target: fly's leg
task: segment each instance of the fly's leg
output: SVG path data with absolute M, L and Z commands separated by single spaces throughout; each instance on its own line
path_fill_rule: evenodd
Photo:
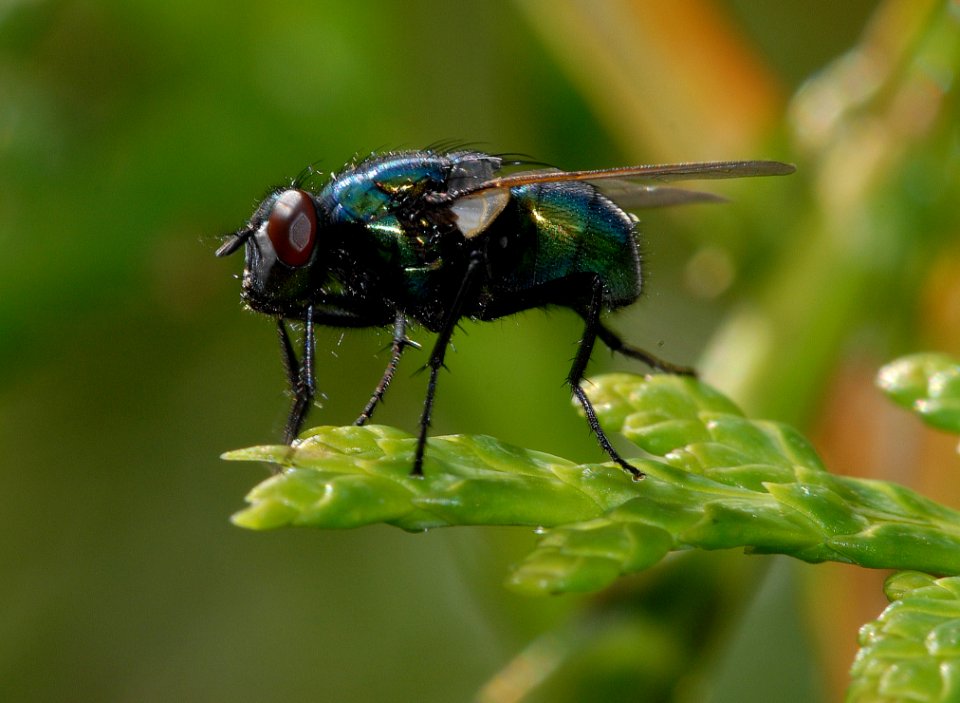
M 406 329 L 407 321 L 403 312 L 398 312 L 395 321 L 394 333 L 391 348 L 391 357 L 382 377 L 375 389 L 370 399 L 354 424 L 358 426 L 364 425 L 371 417 L 374 411 L 383 398 L 396 372 L 403 351 L 408 347 L 419 348 L 419 345 L 406 337 Z
M 299 434 L 308 412 L 315 394 L 315 385 L 313 372 L 315 339 L 314 334 L 313 307 L 308 305 L 305 318 L 304 347 L 301 361 L 298 361 L 287 329 L 281 317 L 277 317 L 277 327 L 281 348 L 281 356 L 291 389 L 294 394 L 294 402 L 285 425 L 284 442 L 291 445 Z
M 605 329 L 600 322 L 600 314 L 602 310 L 602 281 L 595 277 L 590 305 L 583 316 L 586 323 L 585 329 L 567 379 L 573 393 L 583 409 L 590 427 L 601 447 L 615 463 L 633 476 L 635 480 L 643 478 L 645 474 L 622 458 L 609 441 L 601 427 L 593 407 L 581 385 L 598 333 Z
M 447 313 L 430 356 L 428 363 L 430 374 L 426 396 L 419 426 L 419 433 L 411 476 L 423 476 L 423 462 L 428 431 L 431 419 L 439 370 L 444 367 L 445 353 L 466 301 L 472 290 L 475 279 L 482 269 L 480 254 L 475 254 L 471 258 L 454 301 Z
M 698 373 L 691 367 L 677 365 L 664 360 L 646 351 L 627 344 L 613 331 L 598 322 L 596 328 L 597 335 L 613 352 L 622 354 L 625 356 L 639 360 L 654 369 L 667 373 L 695 377 Z

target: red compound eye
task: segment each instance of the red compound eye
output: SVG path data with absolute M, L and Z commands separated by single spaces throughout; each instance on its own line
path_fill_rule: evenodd
M 317 227 L 317 219 L 315 207 L 309 194 L 301 190 L 290 189 L 283 192 L 274 204 L 267 223 L 267 234 L 280 261 L 290 266 L 296 267 L 306 264 L 313 250 Z

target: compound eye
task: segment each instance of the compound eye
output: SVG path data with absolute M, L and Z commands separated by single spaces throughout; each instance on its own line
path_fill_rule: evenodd
M 267 224 L 267 234 L 280 261 L 290 266 L 297 267 L 307 263 L 314 247 L 317 227 L 317 219 L 315 207 L 309 194 L 301 190 L 290 189 L 283 192 L 273 205 Z

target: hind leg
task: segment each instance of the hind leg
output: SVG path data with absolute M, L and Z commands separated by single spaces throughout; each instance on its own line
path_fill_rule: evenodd
M 601 427 L 593 407 L 581 385 L 598 333 L 604 329 L 600 323 L 600 315 L 602 308 L 602 297 L 603 287 L 600 278 L 595 278 L 593 286 L 593 292 L 590 304 L 583 315 L 586 324 L 585 329 L 567 379 L 573 393 L 583 409 L 588 423 L 602 449 L 607 453 L 612 460 L 636 479 L 644 478 L 644 474 L 620 456 L 614 448 Z
M 697 376 L 696 370 L 691 367 L 677 365 L 664 360 L 646 351 L 627 344 L 614 332 L 598 321 L 596 327 L 597 336 L 614 352 L 641 361 L 654 369 L 672 374 L 690 376 Z

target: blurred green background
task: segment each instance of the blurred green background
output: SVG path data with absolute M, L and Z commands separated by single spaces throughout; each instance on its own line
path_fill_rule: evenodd
M 710 555 L 658 577 L 635 578 L 599 598 L 526 599 L 502 588 L 506 567 L 535 541 L 529 530 L 460 529 L 413 536 L 386 527 L 346 532 L 246 533 L 227 521 L 264 468 L 220 462 L 223 450 L 278 440 L 288 405 L 272 322 L 240 309 L 237 259 L 214 259 L 218 236 L 242 225 L 263 192 L 294 177 L 308 162 L 332 170 L 356 154 L 457 139 L 575 169 L 672 160 L 775 158 L 799 163 L 796 177 L 710 186 L 734 199 L 729 206 L 642 214 L 649 296 L 612 322 L 627 338 L 678 363 L 696 363 L 749 408 L 814 428 L 830 458 L 830 429 L 830 387 L 868 384 L 872 366 L 922 334 L 951 351 L 951 309 L 935 303 L 956 292 L 957 251 L 942 255 L 956 232 L 957 159 L 955 3 L 698 0 L 679 2 L 297 2 L 156 2 L 8 0 L 0 6 L 0 439 L 2 446 L 0 697 L 10 701 L 410 700 L 518 700 L 496 675 L 528 645 L 554 677 L 529 700 L 635 700 L 660 669 L 689 673 L 649 689 L 651 700 L 834 700 L 854 644 L 856 621 L 845 631 L 843 656 L 824 654 L 830 617 L 803 608 L 813 569 L 755 557 L 745 574 L 740 554 Z M 479 433 L 586 462 L 603 459 L 562 385 L 581 326 L 572 314 L 536 311 L 498 322 L 463 326 L 441 382 L 434 431 Z M 352 422 L 382 371 L 388 332 L 323 330 L 318 335 L 318 381 L 324 396 L 310 423 Z M 414 431 L 425 379 L 413 374 L 427 356 L 410 352 L 376 421 Z M 638 592 L 723 622 L 722 636 L 697 634 L 704 621 L 654 622 L 635 605 Z M 874 84 L 834 67 L 812 87 L 804 82 L 859 43 Z M 917 55 L 941 88 L 937 96 L 907 91 Z M 638 369 L 598 350 L 590 370 Z M 902 133 L 883 132 L 901 108 L 910 110 Z M 848 209 L 867 193 L 880 210 Z M 802 338 L 777 336 L 778 323 Z

